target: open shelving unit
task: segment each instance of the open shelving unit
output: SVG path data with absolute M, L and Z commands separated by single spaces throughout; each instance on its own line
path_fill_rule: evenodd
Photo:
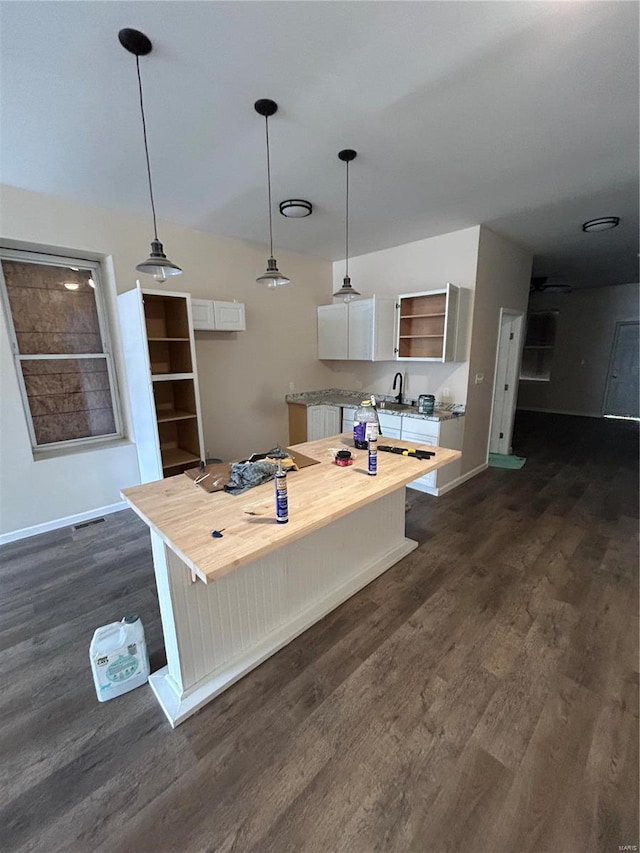
M 403 360 L 437 361 L 441 362 L 454 360 L 458 305 L 458 288 L 448 283 L 445 289 L 408 294 L 401 294 L 398 298 L 398 309 L 399 313 L 397 331 L 396 359 Z
M 184 293 L 153 291 L 139 288 L 119 295 L 118 302 L 130 391 L 130 400 L 141 474 L 143 482 L 175 475 L 198 464 L 204 457 L 204 447 L 190 300 L 190 295 Z

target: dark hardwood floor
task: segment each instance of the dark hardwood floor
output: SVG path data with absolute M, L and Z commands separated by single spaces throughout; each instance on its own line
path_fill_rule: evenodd
M 147 529 L 127 510 L 72 535 L 69 528 L 5 546 L 0 550 L 0 733 L 1 747 L 0 849 L 7 851 L 166 853 L 200 851 L 358 853 L 385 851 L 504 853 L 592 853 L 638 844 L 638 430 L 633 424 L 527 413 L 518 415 L 513 450 L 528 459 L 521 471 L 489 469 L 440 499 L 409 491 L 408 535 L 421 542 L 418 549 L 173 732 L 147 686 L 104 704 L 97 703 L 87 657 L 93 629 L 135 610 L 142 616 L 154 670 L 164 656 Z

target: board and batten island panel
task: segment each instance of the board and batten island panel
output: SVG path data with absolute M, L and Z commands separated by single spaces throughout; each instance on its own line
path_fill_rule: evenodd
M 460 452 L 435 447 L 436 457 L 426 461 L 380 452 L 378 476 L 367 476 L 365 451 L 355 451 L 354 465 L 344 468 L 334 465 L 330 447 L 353 447 L 347 434 L 297 445 L 296 451 L 319 461 L 288 476 L 289 523 L 276 524 L 272 481 L 235 496 L 222 492 L 206 493 L 184 475 L 123 490 L 123 497 L 150 528 L 168 666 L 151 675 L 150 684 L 173 727 L 178 724 L 418 546 L 405 536 L 405 484 L 460 457 Z M 224 530 L 222 538 L 211 538 L 212 529 Z M 403 445 L 390 438 L 386 443 Z

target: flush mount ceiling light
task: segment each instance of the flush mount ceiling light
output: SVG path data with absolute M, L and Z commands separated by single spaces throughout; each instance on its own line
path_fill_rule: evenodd
M 151 252 L 148 258 L 136 266 L 137 271 L 152 275 L 155 280 L 160 283 L 164 282 L 168 276 L 182 274 L 182 269 L 168 259 L 164 252 L 163 245 L 158 239 L 156 217 L 149 156 L 139 61 L 140 56 L 147 56 L 152 50 L 152 43 L 146 35 L 134 29 L 126 28 L 119 31 L 118 37 L 122 46 L 136 57 L 136 65 L 145 152 L 154 232 L 154 238 L 151 243 Z
M 585 232 L 593 232 L 609 230 L 617 227 L 620 221 L 620 218 L 616 216 L 608 216 L 589 220 L 582 225 L 582 230 Z
M 254 108 L 258 114 L 265 117 L 267 167 L 268 202 L 269 216 L 270 258 L 268 258 L 266 271 L 256 279 L 257 283 L 264 283 L 270 288 L 274 288 L 291 283 L 289 279 L 280 273 L 277 266 L 277 262 L 273 255 L 272 214 L 269 137 L 268 122 L 269 117 L 275 114 L 278 108 L 277 104 L 273 101 L 269 99 L 260 99 L 254 103 Z
M 349 248 L 349 163 L 357 157 L 357 151 L 350 149 L 344 149 L 339 152 L 338 156 L 340 160 L 346 163 L 346 201 L 345 232 L 345 275 L 342 286 L 338 291 L 333 294 L 333 298 L 342 298 L 345 303 L 352 301 L 357 296 L 362 295 L 352 287 L 348 272 Z
M 299 199 L 291 199 L 280 202 L 279 207 L 280 213 L 287 218 L 303 218 L 311 215 L 313 208 L 311 203 L 305 200 Z

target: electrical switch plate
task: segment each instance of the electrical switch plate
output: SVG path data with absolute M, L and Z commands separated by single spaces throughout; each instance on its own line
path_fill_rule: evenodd
M 295 387 L 295 383 L 292 381 L 290 381 L 289 384 L 289 391 L 294 391 Z

